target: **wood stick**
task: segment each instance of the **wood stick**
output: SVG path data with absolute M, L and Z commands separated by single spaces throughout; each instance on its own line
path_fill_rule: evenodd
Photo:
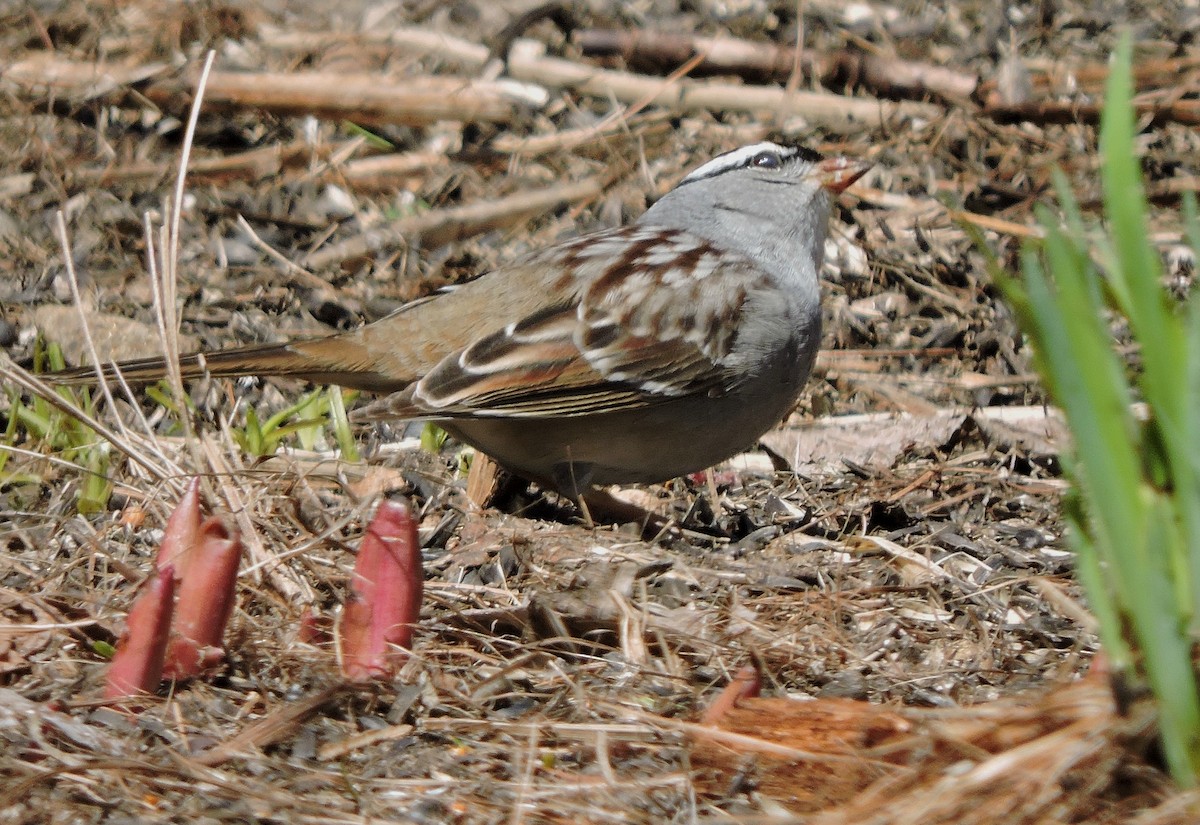
M 798 116 L 834 128 L 846 128 L 863 123 L 883 123 L 914 118 L 935 118 L 943 111 L 941 107 L 918 102 L 891 102 L 804 91 L 788 92 L 779 87 L 698 81 L 686 78 L 666 85 L 660 77 L 602 69 L 588 64 L 546 56 L 544 44 L 530 39 L 516 39 L 509 53 L 508 74 L 517 80 L 554 88 L 567 88 L 589 95 L 630 104 L 648 99 L 650 103 L 675 112 L 700 110 L 766 112 L 785 117 Z M 401 27 L 373 38 L 389 42 L 414 56 L 433 56 L 456 63 L 465 71 L 479 71 L 490 59 L 487 47 L 426 29 Z M 264 41 L 275 47 L 315 49 L 329 46 L 318 35 L 263 33 Z
M 1107 64 L 1086 64 L 1075 66 L 1066 66 L 1056 63 L 1048 66 L 1031 59 L 1027 65 L 1034 90 L 1042 94 L 1053 94 L 1056 90 L 1094 93 L 1102 92 L 1110 72 Z M 1200 56 L 1193 55 L 1185 57 L 1144 61 L 1132 69 L 1135 89 L 1140 92 L 1155 89 L 1178 87 L 1186 74 L 1200 72 Z M 986 101 L 997 89 L 996 80 L 985 80 L 980 83 L 976 94 L 978 99 Z
M 471 122 L 512 123 L 528 109 L 529 100 L 518 99 L 512 84 L 501 81 L 488 82 L 445 76 L 424 76 L 390 77 L 362 74 L 244 72 L 214 72 L 208 82 L 205 101 L 208 108 L 227 109 L 258 108 L 282 115 L 308 114 L 335 119 L 351 119 L 357 123 L 421 126 L 444 120 Z M 181 94 L 187 95 L 190 88 L 186 82 L 155 81 L 144 90 L 145 96 L 156 103 L 175 107 Z
M 573 33 L 573 39 L 585 56 L 619 56 L 635 70 L 659 72 L 669 70 L 696 55 L 703 55 L 696 74 L 735 74 L 752 81 L 787 81 L 795 68 L 796 56 L 794 47 L 727 37 L 703 37 L 684 33 L 637 30 L 583 29 Z M 973 74 L 933 65 L 874 55 L 848 49 L 829 52 L 804 49 L 799 56 L 799 68 L 804 77 L 818 80 L 826 86 L 858 86 L 880 97 L 918 99 L 932 95 L 948 99 L 966 99 L 974 93 L 979 79 Z
M 594 125 L 536 135 L 500 134 L 489 144 L 489 148 L 497 152 L 531 157 L 556 152 L 574 151 L 591 144 L 603 144 L 607 147 L 613 140 L 642 139 L 650 135 L 665 136 L 674 131 L 669 112 L 654 111 L 627 118 L 621 117 L 608 119 Z
M 519 39 L 510 53 L 509 71 L 516 78 L 555 87 L 567 87 L 584 94 L 614 98 L 627 104 L 647 99 L 650 103 L 678 112 L 701 110 L 720 111 L 765 112 L 784 117 L 799 116 L 835 129 L 865 123 L 883 124 L 899 120 L 936 117 L 941 111 L 940 107 L 910 102 L 897 103 L 806 91 L 789 92 L 779 87 L 696 81 L 687 78 L 666 85 L 660 78 L 595 68 L 567 60 L 544 56 L 542 43 Z
M 433 211 L 395 221 L 385 228 L 377 229 L 318 250 L 308 256 L 305 265 L 313 270 L 371 253 L 385 247 L 404 243 L 417 236 L 424 242 L 434 246 L 500 227 L 514 225 L 533 215 L 553 209 L 561 205 L 589 200 L 600 195 L 609 181 L 609 176 L 599 176 L 547 189 L 521 192 L 504 198 Z
M 94 61 L 75 61 L 63 58 L 51 53 L 32 54 L 5 67 L 0 72 L 0 89 L 13 89 L 35 94 L 46 94 L 76 102 L 81 102 L 108 94 L 113 91 L 173 71 L 166 63 L 153 63 L 130 66 Z
M 1000 123 L 1030 122 L 1040 124 L 1099 123 L 1103 105 L 1095 102 L 1041 100 L 1015 105 L 992 104 L 984 106 L 980 113 Z M 1155 122 L 1172 121 L 1190 125 L 1200 124 L 1200 100 L 1188 99 L 1159 104 L 1154 102 L 1134 101 L 1134 108 L 1138 117 L 1151 117 Z
M 205 103 L 207 110 L 256 108 L 282 115 L 307 114 L 368 124 L 384 123 L 423 126 L 442 120 L 473 122 L 512 123 L 530 109 L 546 103 L 545 94 L 509 80 L 486 81 L 446 76 L 389 77 L 365 74 L 246 72 L 212 72 L 206 84 Z M 134 83 L 147 83 L 140 91 L 146 99 L 166 109 L 181 111 L 189 105 L 195 81 L 186 76 L 162 77 L 170 70 L 163 63 L 129 67 L 109 63 L 74 61 L 53 56 L 38 56 L 16 62 L 0 75 L 0 88 L 13 88 L 31 94 L 46 94 L 77 101 L 102 96 Z
M 303 140 L 289 143 L 272 145 L 235 154 L 212 157 L 194 157 L 189 160 L 187 173 L 190 179 L 220 180 L 243 179 L 256 180 L 276 174 L 286 166 L 299 163 L 311 154 L 313 148 Z M 95 185 L 107 185 L 118 182 L 126 183 L 147 180 L 156 182 L 177 170 L 164 162 L 145 161 L 115 166 L 77 169 L 68 173 L 72 183 Z

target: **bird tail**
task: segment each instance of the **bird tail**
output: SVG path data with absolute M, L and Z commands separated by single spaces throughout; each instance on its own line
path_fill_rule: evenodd
M 372 369 L 373 362 L 354 334 L 285 344 L 260 345 L 206 353 L 193 353 L 179 357 L 179 366 L 183 378 L 261 376 L 292 377 L 322 384 L 331 384 L 378 392 L 386 392 L 405 387 L 410 381 L 387 375 Z M 152 383 L 167 376 L 167 361 L 162 356 L 102 364 L 102 370 L 107 381 L 116 381 L 118 375 L 129 384 Z M 55 383 L 65 385 L 94 384 L 97 380 L 95 368 L 86 366 L 45 374 L 45 378 Z

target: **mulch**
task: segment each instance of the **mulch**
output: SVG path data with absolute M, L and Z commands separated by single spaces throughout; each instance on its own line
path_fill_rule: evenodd
M 892 6 L 774 3 L 604 4 L 519 10 L 483 3 L 67 3 L 0 10 L 0 316 L 6 377 L 33 365 L 38 334 L 58 341 L 75 364 L 86 360 L 81 310 L 108 358 L 143 355 L 159 346 L 147 256 L 161 248 L 189 109 L 207 50 L 216 51 L 190 156 L 176 263 L 183 346 L 220 347 L 345 329 L 554 239 L 631 220 L 690 168 L 721 151 L 771 136 L 874 161 L 874 171 L 838 201 L 827 252 L 823 354 L 796 411 L 764 444 L 712 473 L 623 494 L 678 520 L 682 530 L 649 542 L 629 528 L 586 528 L 566 504 L 523 490 L 503 509 L 481 509 L 468 497 L 456 445 L 423 453 L 404 424 L 360 431 L 364 462 L 339 461 L 327 441 L 256 460 L 232 438 L 251 406 L 264 418 L 300 396 L 294 383 L 199 382 L 190 390 L 197 436 L 188 438 L 145 396 L 98 406 L 99 419 L 121 433 L 107 460 L 113 492 L 105 512 L 76 514 L 82 471 L 45 458 L 45 443 L 14 434 L 0 484 L 0 822 L 439 822 L 1188 823 L 1200 817 L 1200 796 L 1174 789 L 1158 766 L 1145 697 L 1114 689 L 1062 539 L 1060 454 L 1068 444 L 974 236 L 1010 271 L 1060 168 L 1090 216 L 1099 204 L 1095 126 L 1109 53 L 1122 26 L 1135 30 L 1139 118 L 1154 232 L 1176 288 L 1189 287 L 1192 264 L 1180 241 L 1179 198 L 1199 187 L 1200 56 L 1190 38 L 1197 12 L 1183 2 L 1116 11 L 1085 4 Z M 239 527 L 248 547 L 223 670 L 129 709 L 101 705 L 102 643 L 114 641 L 172 506 L 189 476 L 202 475 L 207 504 Z M 350 688 L 339 682 L 335 649 L 299 638 L 302 616 L 333 616 L 345 595 L 361 526 L 383 492 L 409 495 L 420 513 L 427 596 L 413 656 L 392 684 Z M 748 664 L 762 684 L 712 719 L 700 718 Z

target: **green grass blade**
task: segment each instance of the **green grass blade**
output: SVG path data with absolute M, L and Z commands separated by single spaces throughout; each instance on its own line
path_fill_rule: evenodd
M 1062 460 L 1075 489 L 1064 503 L 1070 545 L 1077 554 L 1077 572 L 1099 621 L 1102 639 L 1116 666 L 1151 688 L 1156 698 L 1163 755 L 1180 785 L 1194 786 L 1200 772 L 1200 690 L 1192 654 L 1198 639 L 1200 592 L 1200 404 L 1200 298 L 1178 307 L 1162 287 L 1162 265 L 1146 230 L 1147 205 L 1135 152 L 1129 41 L 1125 36 L 1114 60 L 1101 130 L 1105 231 L 1091 233 L 1062 175 L 1054 174 L 1063 217 L 1038 209 L 1045 240 L 1028 242 L 1022 250 L 1022 281 L 1000 282 L 1034 348 L 1035 362 L 1072 432 L 1072 449 Z M 1113 313 L 1127 323 L 1140 360 L 1134 369 L 1114 349 L 1109 323 Z M 1185 204 L 1188 238 L 1200 244 L 1200 226 L 1194 201 Z M 1132 401 L 1143 400 L 1149 413 L 1145 420 L 1134 419 Z

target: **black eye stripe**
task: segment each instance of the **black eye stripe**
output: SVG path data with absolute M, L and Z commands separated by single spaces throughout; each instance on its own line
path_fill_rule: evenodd
M 790 147 L 795 156 L 809 163 L 817 163 L 825 158 L 818 152 L 806 146 L 795 145 Z

